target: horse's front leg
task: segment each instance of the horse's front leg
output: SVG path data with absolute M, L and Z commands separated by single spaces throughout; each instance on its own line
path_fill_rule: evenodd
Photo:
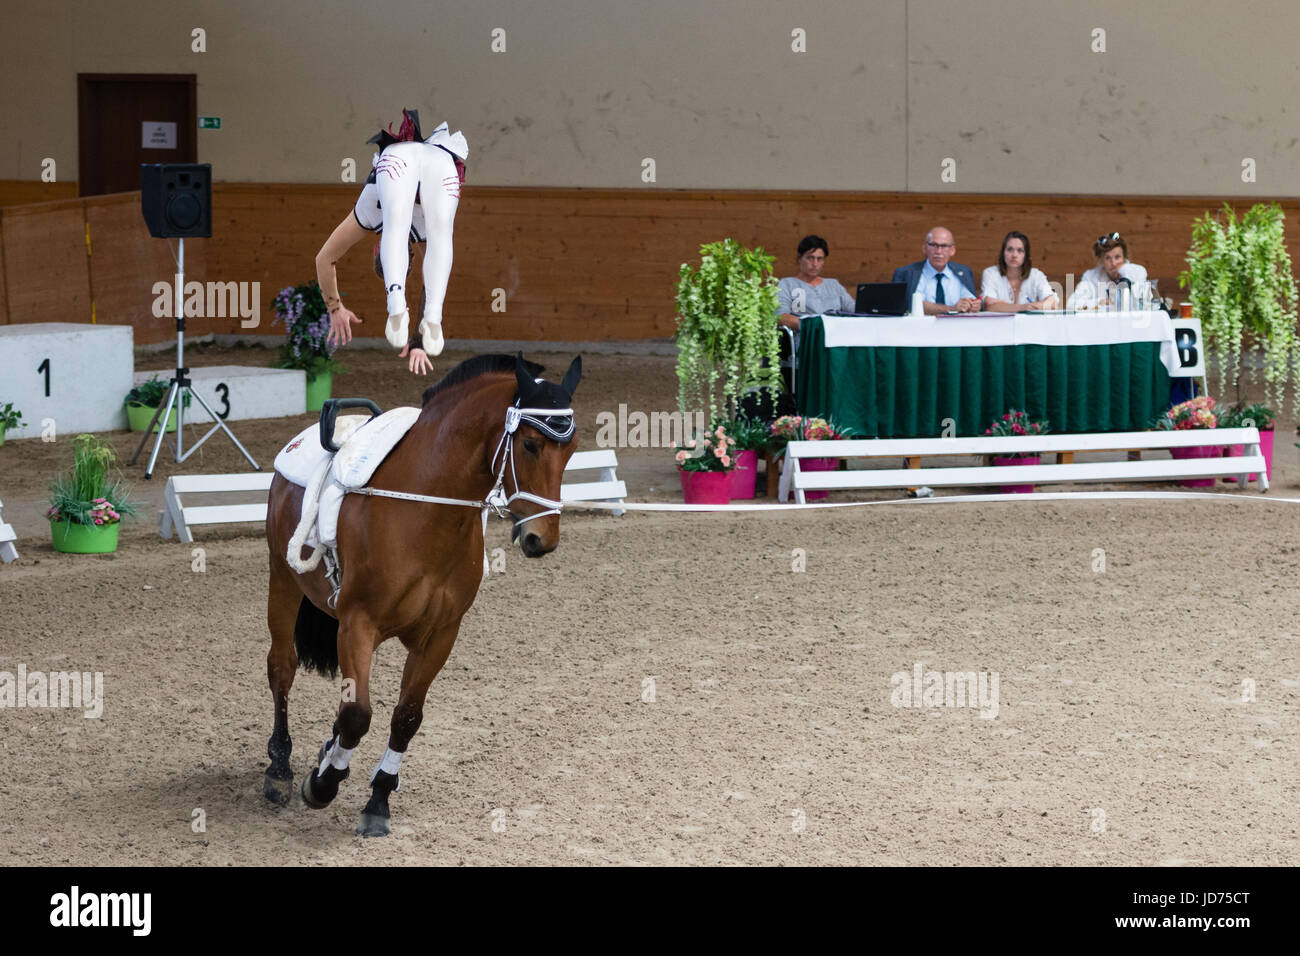
M 361 821 L 355 832 L 367 837 L 386 836 L 390 831 L 389 794 L 398 789 L 400 765 L 411 740 L 421 724 L 425 700 L 431 683 L 445 663 L 457 636 L 460 623 L 459 619 L 451 625 L 436 632 L 429 641 L 409 652 L 404 668 L 399 701 L 393 712 L 388 747 L 383 757 L 371 776 L 372 795 L 361 813 Z
M 315 809 L 324 808 L 336 797 L 340 783 L 349 775 L 349 765 L 353 752 L 369 728 L 372 711 L 368 686 L 374 649 L 378 641 L 378 631 L 368 616 L 356 612 L 341 617 L 338 638 L 339 666 L 342 677 L 341 702 L 334 728 L 334 736 L 321 748 L 319 767 L 305 778 L 302 789 L 303 802 Z

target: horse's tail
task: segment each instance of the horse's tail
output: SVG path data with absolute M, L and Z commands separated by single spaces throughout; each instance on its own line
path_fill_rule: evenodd
M 303 597 L 295 624 L 294 634 L 295 646 L 299 660 L 299 666 L 331 678 L 337 676 L 339 664 L 337 642 L 339 623 L 337 619 L 320 610 L 308 598 Z

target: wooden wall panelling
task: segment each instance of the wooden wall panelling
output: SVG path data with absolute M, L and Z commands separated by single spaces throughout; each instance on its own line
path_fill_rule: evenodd
M 177 239 L 151 237 L 142 215 L 140 192 L 94 196 L 84 200 L 91 236 L 91 282 L 97 323 L 133 325 L 136 344 L 160 342 L 176 335 L 170 305 L 174 292 L 169 292 L 167 316 L 157 317 L 153 314 L 155 282 L 167 282 L 170 289 L 175 281 Z M 207 265 L 209 239 L 190 238 L 185 241 L 186 282 L 196 281 L 205 282 L 211 278 Z M 187 335 L 205 335 L 213 330 L 210 320 L 204 317 L 187 320 Z
M 77 181 L 47 183 L 36 180 L 0 180 L 0 207 L 48 202 L 77 198 Z
M 68 200 L 63 202 L 5 208 L 0 214 L 3 218 L 4 261 L 8 294 L 10 323 L 57 322 L 89 323 L 90 317 L 89 281 L 85 239 L 85 214 L 81 200 Z

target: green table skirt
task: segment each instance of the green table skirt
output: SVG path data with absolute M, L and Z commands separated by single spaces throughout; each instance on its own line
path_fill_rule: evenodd
M 1160 343 L 1150 342 L 1084 346 L 1021 346 L 904 348 L 880 347 L 825 348 L 823 327 L 819 319 L 804 322 L 799 354 L 798 405 L 802 414 L 829 418 L 856 437 L 898 438 L 982 435 L 990 423 L 1013 408 L 1027 411 L 1035 419 L 1047 419 L 1053 433 L 1072 433 L 1141 430 L 1169 406 L 1170 378 L 1159 356 Z M 955 430 L 946 430 L 946 418 L 955 421 Z

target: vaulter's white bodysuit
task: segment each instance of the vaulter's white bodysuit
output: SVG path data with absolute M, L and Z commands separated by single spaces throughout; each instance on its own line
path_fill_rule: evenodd
M 418 322 L 425 352 L 436 356 L 443 350 L 442 311 L 453 258 L 453 223 L 459 200 L 462 177 L 455 160 L 465 162 L 469 151 L 462 132 L 449 133 L 444 122 L 424 141 L 398 142 L 387 145 L 373 163 L 383 221 L 379 252 L 386 286 L 388 319 L 385 334 L 391 345 L 399 348 L 407 344 L 410 323 L 404 286 L 409 268 L 408 242 L 418 193 L 427 240 L 423 266 L 426 309 Z

